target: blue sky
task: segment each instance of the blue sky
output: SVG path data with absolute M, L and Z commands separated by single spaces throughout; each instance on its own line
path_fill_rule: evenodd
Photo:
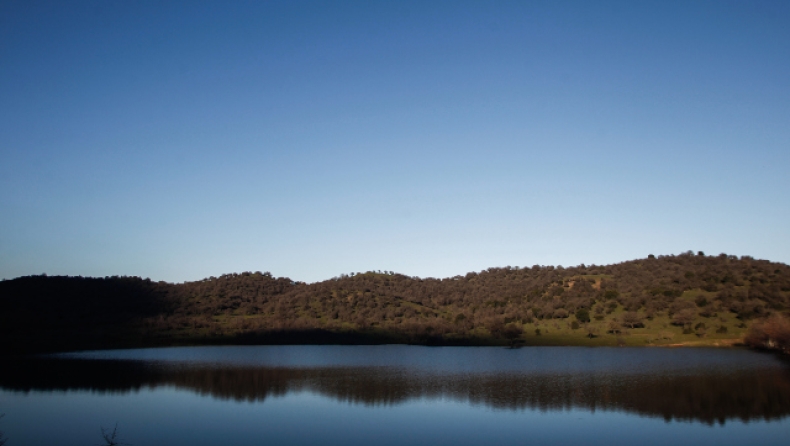
M 25 0 L 0 2 L 0 278 L 42 273 L 92 276 L 132 275 L 179 282 L 225 273 L 258 270 L 311 282 L 354 271 L 390 270 L 410 275 L 445 277 L 494 266 L 602 264 L 689 250 L 744 255 L 790 263 L 790 2 L 639 2 L 372 2 L 38 2 Z

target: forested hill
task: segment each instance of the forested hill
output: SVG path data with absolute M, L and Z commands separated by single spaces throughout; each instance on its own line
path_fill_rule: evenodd
M 310 285 L 258 272 L 225 275 L 177 285 L 133 277 L 109 277 L 101 278 L 28 276 L 0 282 L 0 347 L 3 353 L 203 343 L 394 342 L 453 344 L 497 343 L 556 344 L 582 340 L 593 344 L 651 344 L 738 338 L 753 319 L 790 310 L 790 265 L 727 255 L 709 256 L 689 252 L 680 255 L 660 256 L 603 266 L 552 267 L 546 266 L 493 268 L 444 279 L 411 277 L 391 272 L 353 273 Z

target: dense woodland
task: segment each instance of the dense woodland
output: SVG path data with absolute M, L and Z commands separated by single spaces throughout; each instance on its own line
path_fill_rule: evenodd
M 790 265 L 745 257 L 687 252 L 679 255 L 657 256 L 610 265 L 500 267 L 443 279 L 411 277 L 387 271 L 353 273 L 310 284 L 259 272 L 228 274 L 193 282 L 174 284 L 133 277 L 109 277 L 101 278 L 30 276 L 0 282 L 0 334 L 3 353 L 198 343 L 336 343 L 398 342 L 430 344 L 548 343 L 547 334 L 569 330 L 583 338 L 620 338 L 639 333 L 656 320 L 665 321 L 655 340 L 670 341 L 674 332 L 701 338 L 727 335 L 772 315 L 781 315 L 790 310 Z

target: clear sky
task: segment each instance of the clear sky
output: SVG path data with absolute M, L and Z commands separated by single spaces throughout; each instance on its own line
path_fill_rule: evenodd
M 39 273 L 92 276 L 133 275 L 177 282 L 226 273 L 258 270 L 311 282 L 354 271 L 390 270 L 410 275 L 444 277 L 497 266 L 604 264 L 689 250 L 744 255 L 790 263 L 790 1 L 493 2 L 427 1 L 230 2 L 52 1 L 0 1 L 0 279 Z

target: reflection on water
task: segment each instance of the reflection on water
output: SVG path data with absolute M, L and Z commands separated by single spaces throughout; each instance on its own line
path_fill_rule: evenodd
M 217 350 L 204 356 L 180 358 L 178 349 L 170 352 L 174 360 L 145 357 L 150 351 L 127 357 L 121 352 L 21 360 L 3 363 L 0 368 L 0 387 L 13 392 L 74 390 L 122 393 L 163 386 L 172 386 L 215 398 L 258 402 L 295 392 L 311 392 L 343 401 L 371 406 L 394 405 L 413 399 L 446 399 L 505 410 L 557 410 L 561 409 L 616 410 L 648 416 L 713 423 L 729 420 L 777 420 L 790 414 L 790 373 L 785 365 L 773 357 L 749 352 L 698 350 L 687 352 L 647 349 L 556 349 L 539 351 L 524 349 L 512 353 L 503 349 L 438 349 L 398 350 L 409 354 L 376 356 L 388 347 L 344 348 L 332 352 L 332 347 L 321 347 L 322 360 L 310 355 L 311 350 L 285 347 L 267 348 L 264 360 L 250 360 L 250 353 L 261 352 L 254 347 L 237 355 L 245 360 L 235 361 L 226 357 L 231 350 Z M 190 354 L 204 353 L 208 350 L 187 350 Z M 216 351 L 225 356 L 217 361 Z M 157 355 L 168 352 L 158 349 Z

